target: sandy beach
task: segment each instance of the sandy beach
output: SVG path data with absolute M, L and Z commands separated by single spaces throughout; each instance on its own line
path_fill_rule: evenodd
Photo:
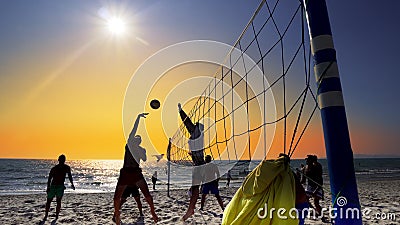
M 56 223 L 52 223 L 55 212 L 55 202 L 52 203 L 50 214 L 45 224 L 114 224 L 111 220 L 113 211 L 113 207 L 112 203 L 113 193 L 70 194 L 64 195 L 62 209 L 59 218 Z M 369 208 L 371 219 L 364 218 L 364 224 L 400 224 L 400 195 L 399 190 L 400 184 L 400 180 L 387 179 L 383 179 L 371 181 L 363 180 L 358 182 L 360 198 L 362 204 L 362 208 Z M 161 220 L 158 224 L 220 224 L 222 219 L 223 211 L 220 209 L 213 195 L 209 195 L 206 201 L 205 211 L 196 210 L 195 214 L 184 223 L 179 221 L 187 208 L 188 197 L 185 189 L 171 191 L 171 198 L 168 198 L 165 191 L 152 191 L 157 213 Z M 33 194 L 30 195 L 0 196 L 0 215 L 2 224 L 39 224 L 44 215 L 45 195 Z M 139 213 L 133 198 L 129 198 L 123 207 L 121 217 L 124 224 L 153 224 L 147 204 L 142 195 L 143 210 L 145 215 L 143 219 L 139 219 Z M 220 190 L 225 205 L 229 202 L 237 188 L 226 188 L 222 187 Z M 385 215 L 395 215 L 397 220 L 389 219 L 384 220 L 376 218 L 376 214 Z M 306 219 L 306 224 L 325 224 L 320 220 Z M 330 198 L 326 192 L 326 199 L 322 202 L 323 206 L 329 207 Z M 326 190 L 329 190 L 328 184 L 325 184 Z M 196 208 L 200 208 L 200 199 Z

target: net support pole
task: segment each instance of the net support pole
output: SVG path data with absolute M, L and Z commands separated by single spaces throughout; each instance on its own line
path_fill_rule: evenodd
M 355 225 L 362 224 L 361 212 L 354 169 L 353 154 L 351 146 L 345 109 L 337 63 L 328 14 L 325 0 L 303 0 L 305 8 L 309 30 L 312 55 L 314 60 L 314 73 L 316 77 L 318 88 L 318 103 L 321 110 L 321 114 L 329 173 L 333 207 L 336 208 L 337 216 L 335 220 L 335 224 L 340 225 Z
M 168 175 L 167 180 L 167 197 L 170 197 L 170 155 L 171 143 L 171 139 L 169 139 L 169 142 L 167 150 L 167 177 Z
M 170 161 L 167 161 L 168 171 L 168 176 L 167 191 L 167 197 L 170 197 Z

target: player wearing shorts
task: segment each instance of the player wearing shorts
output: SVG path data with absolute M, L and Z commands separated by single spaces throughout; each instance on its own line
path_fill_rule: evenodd
M 207 194 L 214 194 L 222 210 L 224 210 L 223 202 L 219 194 L 218 183 L 220 175 L 218 167 L 213 163 L 211 162 L 211 158 L 210 154 L 205 156 L 205 161 L 206 163 L 204 167 L 204 184 L 202 185 L 202 189 L 201 206 L 200 210 L 203 210 L 204 205 Z
M 127 186 L 124 191 L 122 195 L 121 200 L 120 208 L 122 208 L 122 205 L 126 202 L 128 197 L 132 196 L 135 200 L 137 204 L 139 210 L 140 216 L 141 217 L 143 217 L 142 204 L 140 199 L 140 195 L 139 190 L 137 186 Z M 115 222 L 115 217 L 113 217 L 113 221 Z
M 47 193 L 47 200 L 45 208 L 45 216 L 42 221 L 46 221 L 50 207 L 52 201 L 55 196 L 57 204 L 56 208 L 56 216 L 55 220 L 57 220 L 60 212 L 61 206 L 61 202 L 64 192 L 65 188 L 64 184 L 66 175 L 67 174 L 73 190 L 75 190 L 71 173 L 71 170 L 69 166 L 65 164 L 66 159 L 65 155 L 59 155 L 58 160 L 59 164 L 58 164 L 52 168 L 49 174 L 46 191 Z
M 142 170 L 139 166 L 140 160 L 145 161 L 147 160 L 146 151 L 143 147 L 140 146 L 141 142 L 141 138 L 139 135 L 135 135 L 139 124 L 140 118 L 146 118 L 147 113 L 142 113 L 137 116 L 133 128 L 128 138 L 127 144 L 125 146 L 125 151 L 123 168 L 121 169 L 116 188 L 114 195 L 114 211 L 113 220 L 117 225 L 121 225 L 120 211 L 123 194 L 127 187 L 131 187 L 136 186 L 141 190 L 146 200 L 150 207 L 150 211 L 153 218 L 154 222 L 158 222 L 159 219 L 155 212 L 154 204 L 153 199 L 149 191 L 147 183 L 142 174 Z

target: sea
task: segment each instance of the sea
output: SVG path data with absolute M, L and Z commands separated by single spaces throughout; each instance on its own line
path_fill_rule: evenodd
M 0 195 L 42 194 L 44 194 L 46 189 L 48 176 L 50 169 L 58 163 L 56 160 L 23 159 L 0 159 Z M 69 160 L 66 162 L 71 168 L 76 191 L 71 190 L 68 178 L 65 179 L 66 193 L 95 193 L 114 192 L 117 181 L 119 175 L 119 171 L 123 164 L 123 160 Z M 156 186 L 156 190 L 161 191 L 166 191 L 168 182 L 168 171 L 170 171 L 169 176 L 170 189 L 182 189 L 189 188 L 191 183 L 191 167 L 187 166 L 170 163 L 169 170 L 167 161 L 164 159 L 158 162 L 152 161 L 141 163 L 143 174 L 151 188 L 151 176 L 156 170 L 159 180 Z M 400 158 L 356 158 L 354 162 L 357 180 L 400 179 Z M 233 168 L 237 162 L 217 160 L 215 162 L 218 166 L 221 172 L 220 186 L 225 186 L 226 182 L 225 173 Z M 244 179 L 245 174 L 241 173 L 232 173 L 233 178 L 230 185 L 234 187 L 239 187 Z M 324 176 L 324 180 L 329 181 L 326 159 L 318 159 L 323 166 Z M 291 162 L 291 168 L 299 168 L 301 163 L 305 164 L 304 160 L 294 159 Z M 243 172 L 247 172 L 251 170 L 261 162 L 259 161 L 251 161 Z

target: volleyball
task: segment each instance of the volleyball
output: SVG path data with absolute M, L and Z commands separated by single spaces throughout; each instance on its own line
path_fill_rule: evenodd
M 150 105 L 152 109 L 158 109 L 160 107 L 160 103 L 157 99 L 153 99 L 152 101 L 151 99 Z

